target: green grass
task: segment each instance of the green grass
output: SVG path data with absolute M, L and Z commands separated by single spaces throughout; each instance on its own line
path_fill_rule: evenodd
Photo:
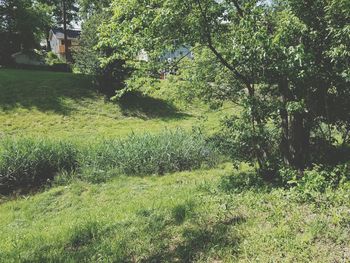
M 77 145 L 60 140 L 56 140 L 24 138 L 17 139 L 7 138 L 0 140 L 0 195 L 9 194 L 16 192 L 21 194 L 37 190 L 55 180 L 68 183 L 73 177 L 92 182 L 104 182 L 113 177 L 120 175 L 136 176 L 141 175 L 162 175 L 169 172 L 186 171 L 207 167 L 213 167 L 217 165 L 220 158 L 218 151 L 212 144 L 208 143 L 205 137 L 200 132 L 186 132 L 179 129 L 172 131 L 167 130 L 157 134 L 132 134 L 125 138 L 114 140 L 94 141 L 88 146 Z
M 222 177 L 230 176 L 233 171 L 227 165 L 217 169 L 169 174 L 163 177 L 119 177 L 110 182 L 98 185 L 76 182 L 68 186 L 58 187 L 32 197 L 8 202 L 0 206 L 0 257 L 5 262 L 193 262 L 347 262 L 350 258 L 350 226 L 349 203 L 342 204 L 335 202 L 302 203 L 290 192 L 263 186 L 254 186 L 238 191 L 228 192 L 226 188 L 221 188 Z M 345 194 L 339 190 L 336 197 Z M 235 185 L 236 191 L 241 185 Z
M 66 171 L 68 173 L 75 171 L 78 167 L 78 151 L 74 145 L 60 141 L 56 142 L 45 140 L 34 140 L 28 139 L 12 140 L 6 139 L 0 141 L 0 194 L 8 194 L 14 191 L 23 190 L 29 190 L 36 189 L 41 186 L 46 184 L 53 179 L 58 172 Z
M 21 136 L 26 135 L 67 139 L 73 139 L 82 142 L 104 137 L 109 138 L 128 135 L 132 132 L 156 132 L 168 128 L 182 127 L 189 130 L 195 125 L 205 125 L 208 131 L 216 129 L 223 114 L 219 111 L 211 111 L 204 107 L 191 107 L 185 110 L 175 108 L 160 98 L 141 97 L 136 95 L 130 95 L 118 103 L 107 102 L 104 97 L 96 92 L 91 86 L 91 80 L 87 76 L 64 73 L 0 69 L 0 135 Z

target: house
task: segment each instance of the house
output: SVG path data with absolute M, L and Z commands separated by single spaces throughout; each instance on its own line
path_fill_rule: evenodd
M 165 62 L 165 61 L 169 63 L 170 65 L 174 63 L 176 64 L 179 61 L 185 58 L 192 59 L 194 58 L 193 52 L 192 52 L 190 47 L 186 46 L 181 46 L 176 49 L 172 51 L 165 51 L 164 53 L 160 58 L 161 61 Z M 164 80 L 165 78 L 166 80 L 169 75 L 176 74 L 177 69 L 174 67 L 171 69 L 166 69 L 160 72 L 160 78 Z
M 159 60 L 162 62 L 166 62 L 170 64 L 175 63 L 185 58 L 192 59 L 194 58 L 194 55 L 189 46 L 184 45 L 179 47 L 178 46 L 175 50 L 169 51 L 171 50 L 165 50 L 161 56 L 160 55 Z M 143 49 L 142 49 L 136 58 L 137 60 L 147 62 L 149 61 L 149 57 L 147 52 Z M 166 79 L 168 75 L 175 74 L 176 70 L 175 68 L 171 69 L 172 70 L 166 69 L 160 71 L 160 78 L 162 79 Z
M 18 65 L 25 65 L 40 66 L 45 65 L 45 61 L 42 54 L 41 55 L 40 51 L 34 50 L 25 50 L 18 52 L 11 55 L 12 58 L 14 62 Z
M 61 28 L 57 28 L 55 29 L 51 29 L 49 35 L 49 40 L 52 52 L 56 54 L 58 57 L 63 59 L 66 58 L 65 44 L 64 41 L 64 30 Z M 81 32 L 80 30 L 74 30 L 68 29 L 67 31 L 68 45 L 70 50 L 71 50 L 78 47 L 79 45 L 79 40 Z
M 165 51 L 163 55 L 163 56 L 160 57 L 161 61 L 167 61 L 170 63 L 179 59 L 186 57 L 190 59 L 193 59 L 194 57 L 190 47 L 186 46 L 181 46 L 176 49 L 172 51 Z
M 170 63 L 179 59 L 186 57 L 190 59 L 193 59 L 194 57 L 190 47 L 186 46 L 181 46 L 172 51 L 166 50 L 164 52 L 159 58 L 160 61 L 166 61 Z M 148 62 L 149 61 L 149 57 L 147 52 L 143 49 L 139 52 L 139 53 L 136 58 L 137 60 L 142 61 Z

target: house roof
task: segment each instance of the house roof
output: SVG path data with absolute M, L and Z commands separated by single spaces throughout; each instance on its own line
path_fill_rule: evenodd
M 75 39 L 79 37 L 81 33 L 81 31 L 79 30 L 75 30 L 67 29 L 67 35 L 69 39 Z M 64 37 L 64 30 L 61 28 L 53 28 L 55 29 L 51 29 L 52 33 L 57 36 L 56 37 L 56 38 L 61 39 L 65 38 Z

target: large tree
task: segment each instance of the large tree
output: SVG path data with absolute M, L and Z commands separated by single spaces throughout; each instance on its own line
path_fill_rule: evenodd
M 326 156 L 330 147 L 334 146 L 334 131 L 343 135 L 343 140 L 345 144 L 349 134 L 349 108 L 350 104 L 349 77 L 349 36 L 348 38 L 350 8 L 347 0 L 336 0 L 328 1 L 318 0 L 306 1 L 298 0 L 276 1 L 236 0 L 146 0 L 115 0 L 111 6 L 112 18 L 101 27 L 99 48 L 112 48 L 116 51 L 104 59 L 105 64 L 117 59 L 135 60 L 141 50 L 148 53 L 150 60 L 147 66 L 159 65 L 159 59 L 164 51 L 174 49 L 185 44 L 192 47 L 197 54 L 193 62 L 196 74 L 209 89 L 224 90 L 220 93 L 222 99 L 230 98 L 244 107 L 241 118 L 228 122 L 235 134 L 237 153 L 243 152 L 246 159 L 256 160 L 264 174 L 271 174 L 282 162 L 301 171 L 321 156 Z M 224 72 L 221 79 L 216 79 L 211 72 Z M 317 147 L 319 152 L 317 156 L 311 154 Z M 200 54 L 207 54 L 207 60 Z M 214 68 L 209 73 L 206 68 Z

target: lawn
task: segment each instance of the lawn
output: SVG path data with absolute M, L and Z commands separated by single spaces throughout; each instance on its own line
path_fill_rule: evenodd
M 261 180 L 249 166 L 242 164 L 235 170 L 227 158 L 223 158 L 215 167 L 155 175 L 124 175 L 119 173 L 98 182 L 92 182 L 75 176 L 68 180 L 55 180 L 51 184 L 29 195 L 14 195 L 0 197 L 0 262 L 319 262 L 350 262 L 350 183 L 345 183 L 335 189 L 327 189 L 322 193 L 316 191 L 304 192 L 269 184 Z M 228 112 L 234 112 L 233 108 L 214 111 L 200 104 L 181 109 L 167 102 L 166 98 L 144 97 L 134 94 L 117 103 L 108 101 L 93 89 L 87 76 L 58 73 L 0 69 L 0 132 L 9 140 L 21 137 L 42 138 L 92 144 L 103 138 L 123 138 L 131 132 L 157 134 L 166 128 L 171 129 L 179 127 L 190 131 L 194 124 L 204 127 L 207 134 L 212 134 L 219 126 L 219 120 Z M 96 155 L 97 160 L 103 162 L 105 158 L 117 159 L 107 144 L 103 144 Z M 36 155 L 32 155 L 33 162 L 41 157 L 39 146 L 35 146 Z M 113 171 L 92 167 L 97 169 L 98 176 L 105 173 L 114 175 Z M 15 156 L 19 166 L 24 155 Z M 144 158 L 155 151 L 138 156 Z M 100 152 L 107 147 L 110 152 Z

